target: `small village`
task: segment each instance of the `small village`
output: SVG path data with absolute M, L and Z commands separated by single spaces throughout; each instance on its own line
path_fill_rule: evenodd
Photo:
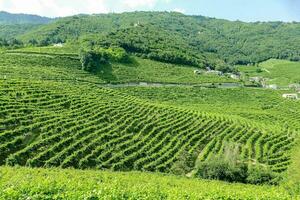
M 296 83 L 290 84 L 286 87 L 279 86 L 276 84 L 267 84 L 268 79 L 263 77 L 249 77 L 247 81 L 248 81 L 255 85 L 266 89 L 279 90 L 283 90 L 294 91 L 291 93 L 284 93 L 282 96 L 282 98 L 284 98 L 292 100 L 300 100 L 300 83 Z M 211 75 L 224 76 L 237 80 L 241 80 L 243 79 L 241 73 L 224 73 L 220 71 L 216 70 L 211 70 L 210 68 L 206 68 L 206 70 L 194 70 L 194 74 L 197 75 Z

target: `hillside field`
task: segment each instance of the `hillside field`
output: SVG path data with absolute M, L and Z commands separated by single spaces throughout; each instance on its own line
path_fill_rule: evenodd
M 137 12 L 70 16 L 53 19 L 31 15 L 0 13 L 0 200 L 82 199 L 87 200 L 138 200 L 143 199 L 198 200 L 295 200 L 300 199 L 300 92 L 288 86 L 293 83 L 296 88 L 300 81 L 300 52 L 300 23 L 268 22 L 249 23 L 223 20 L 199 16 L 190 16 L 175 12 Z M 251 77 L 262 77 L 266 83 L 251 82 Z M 278 88 L 266 88 L 265 85 L 276 84 Z
M 195 75 L 194 70 L 198 68 L 187 66 L 170 64 L 134 57 L 133 63 L 125 64 L 117 63 L 113 63 L 106 65 L 100 70 L 93 74 L 85 74 L 81 69 L 81 64 L 78 56 L 78 52 L 72 47 L 57 48 L 53 47 L 33 48 L 29 48 L 14 50 L 7 53 L 0 56 L 3 61 L 0 65 L 7 70 L 7 76 L 19 76 L 18 69 L 12 68 L 12 64 L 29 68 L 31 68 L 30 75 L 33 78 L 37 77 L 39 79 L 48 75 L 57 79 L 70 79 L 71 76 L 76 75 L 71 79 L 81 81 L 87 81 L 97 83 L 126 83 L 131 82 L 135 83 L 144 82 L 167 83 L 199 84 L 204 83 L 232 83 L 237 82 L 237 80 L 225 77 L 220 77 L 216 75 Z M 64 64 L 64 71 L 68 66 L 75 72 L 62 72 L 61 68 Z
M 270 60 L 261 63 L 257 66 L 241 66 L 240 65 L 239 70 L 244 73 L 249 77 L 263 77 L 267 79 L 266 83 L 269 84 L 277 84 L 278 86 L 285 87 L 289 86 L 291 84 L 299 84 L 300 82 L 300 76 L 299 78 L 300 70 L 300 62 L 295 62 L 283 60 L 270 59 Z

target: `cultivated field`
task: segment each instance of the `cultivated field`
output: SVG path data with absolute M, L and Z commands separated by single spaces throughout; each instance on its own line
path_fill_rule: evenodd
M 237 89 L 208 89 L 188 87 L 174 88 L 164 87 L 158 88 L 148 87 L 111 89 L 104 86 L 110 78 L 105 71 L 103 75 L 86 73 L 80 69 L 80 62 L 72 55 L 17 53 L 1 53 L 0 76 L 0 164 L 9 166 L 50 167 L 85 169 L 96 169 L 120 171 L 139 171 L 158 172 L 193 176 L 198 163 L 204 162 L 217 155 L 223 155 L 227 144 L 233 144 L 238 147 L 239 159 L 251 166 L 257 165 L 269 168 L 277 175 L 276 179 L 283 176 L 293 161 L 292 149 L 298 136 L 299 125 L 297 112 L 299 108 L 298 102 L 283 100 L 280 91 L 267 91 L 245 88 Z M 87 171 L 34 170 L 25 168 L 1 167 L 0 198 L 44 198 L 53 197 L 71 199 L 83 197 L 90 198 L 101 196 L 109 198 L 168 199 L 188 198 L 195 199 L 239 199 L 289 199 L 290 195 L 280 187 L 270 186 L 247 186 L 239 184 L 193 180 L 142 173 L 119 173 Z M 170 76 L 157 76 L 147 69 L 157 62 L 136 58 L 141 64 L 137 66 L 113 65 L 112 75 L 116 75 L 118 82 L 144 81 L 175 82 L 176 76 L 179 83 L 200 83 L 204 80 L 195 78 L 192 69 L 179 66 L 173 70 L 170 64 L 161 64 L 152 72 L 161 70 Z M 135 68 L 148 79 L 130 79 L 135 76 L 128 68 Z M 19 177 L 31 177 L 31 183 Z M 218 77 L 205 77 L 213 82 Z M 59 177 L 54 185 L 52 176 Z M 78 186 L 83 188 L 77 192 L 73 189 Z M 173 74 L 174 70 L 184 75 Z M 141 181 L 146 185 L 136 184 Z M 49 178 L 41 181 L 44 176 Z

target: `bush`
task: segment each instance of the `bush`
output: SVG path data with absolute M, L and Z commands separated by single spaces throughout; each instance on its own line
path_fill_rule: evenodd
M 258 73 L 262 73 L 264 71 L 260 68 L 256 68 L 256 72 Z
M 201 177 L 206 179 L 219 180 L 231 182 L 245 182 L 245 180 L 247 176 L 247 167 L 245 164 L 241 163 L 236 163 L 230 162 L 230 161 L 218 156 L 211 159 L 207 161 L 202 163 L 198 166 L 197 175 Z
M 273 179 L 277 178 L 276 177 L 274 173 L 269 169 L 266 167 L 258 166 L 254 166 L 256 167 L 249 167 L 247 175 L 247 183 L 254 184 L 258 184 L 271 183 Z
M 235 147 L 231 144 L 225 145 L 224 153 L 218 156 L 212 157 L 206 161 L 197 164 L 197 171 L 196 176 L 207 179 L 219 180 L 231 182 L 239 182 L 253 184 L 277 184 L 278 179 L 277 175 L 265 166 L 257 164 L 250 163 L 239 160 L 239 156 L 238 147 Z
M 173 174 L 180 175 L 184 175 L 192 171 L 195 164 L 195 161 L 197 157 L 197 153 L 192 154 L 185 150 L 180 153 L 180 154 L 177 161 L 173 164 L 170 170 Z
M 108 54 L 110 58 L 111 61 L 117 62 L 126 63 L 130 62 L 130 58 L 129 56 L 123 48 L 117 47 L 112 48 L 112 47 L 105 50 Z

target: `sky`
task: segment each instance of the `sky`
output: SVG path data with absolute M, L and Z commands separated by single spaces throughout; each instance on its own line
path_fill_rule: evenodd
M 175 11 L 191 15 L 201 15 L 205 16 L 232 20 L 251 21 L 300 21 L 300 0 L 0 0 L 0 11 L 5 11 L 15 13 L 37 14 L 38 15 L 50 17 L 57 17 L 68 16 L 82 13 L 86 14 L 101 13 L 106 13 L 113 12 L 118 13 L 128 11 Z

